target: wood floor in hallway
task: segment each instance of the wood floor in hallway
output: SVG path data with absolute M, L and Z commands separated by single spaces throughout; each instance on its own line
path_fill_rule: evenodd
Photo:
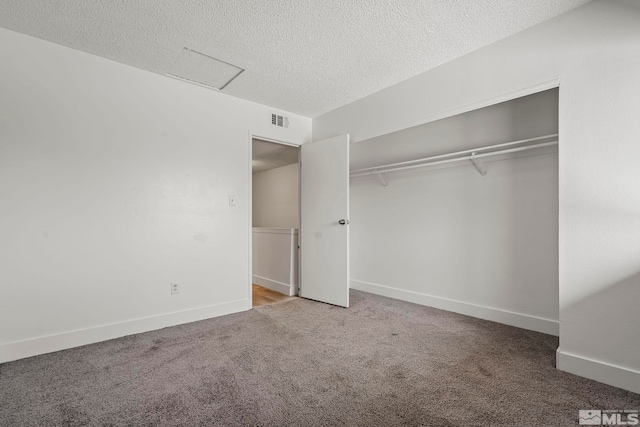
M 299 297 L 294 296 L 289 296 L 269 289 L 255 284 L 253 284 L 252 289 L 252 306 L 257 307 L 272 304 L 297 298 Z

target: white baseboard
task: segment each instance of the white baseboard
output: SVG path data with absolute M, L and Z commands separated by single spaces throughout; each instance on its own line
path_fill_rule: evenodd
M 295 295 L 295 289 L 291 286 L 287 284 L 269 279 L 260 276 L 254 275 L 252 277 L 253 283 L 286 295 L 291 296 Z
M 557 369 L 606 384 L 636 393 L 640 393 L 640 372 L 634 370 L 595 360 L 582 356 L 563 351 L 559 348 L 556 353 L 556 365 Z M 595 408 L 598 409 L 616 409 L 614 408 Z
M 99 342 L 134 334 L 150 331 L 192 322 L 251 309 L 252 305 L 249 299 L 235 301 L 155 316 L 114 323 L 85 329 L 77 330 L 21 341 L 0 344 L 0 363 L 7 362 L 24 358 Z
M 350 280 L 350 288 L 409 302 L 432 307 L 482 319 L 543 333 L 552 335 L 559 336 L 559 322 L 555 320 L 547 319 L 519 313 L 469 303 L 401 289 L 355 280 Z

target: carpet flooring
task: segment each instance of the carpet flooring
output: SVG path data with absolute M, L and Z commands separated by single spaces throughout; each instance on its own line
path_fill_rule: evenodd
M 0 365 L 0 426 L 436 426 L 577 426 L 579 409 L 640 409 L 640 395 L 558 371 L 554 367 L 558 338 L 550 336 L 352 290 L 350 310 L 302 299 L 296 299 L 235 314 L 131 336 Z

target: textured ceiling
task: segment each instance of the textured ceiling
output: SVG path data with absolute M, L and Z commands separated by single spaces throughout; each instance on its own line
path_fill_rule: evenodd
M 298 162 L 300 148 L 254 139 L 252 141 L 252 173 L 257 173 L 277 168 Z
M 358 99 L 588 2 L 582 0 L 287 0 L 1 0 L 0 5 L 0 26 L 163 75 L 169 73 L 185 47 L 247 70 L 224 89 L 225 93 L 309 117 L 313 117 Z

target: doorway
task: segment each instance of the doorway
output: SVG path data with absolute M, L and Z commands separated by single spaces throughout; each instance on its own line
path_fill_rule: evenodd
M 251 271 L 251 294 L 253 307 L 272 304 L 296 298 L 298 294 L 299 278 L 299 254 L 298 247 L 300 216 L 300 147 L 253 137 L 251 141 L 252 160 L 251 165 L 251 222 L 252 228 Z

